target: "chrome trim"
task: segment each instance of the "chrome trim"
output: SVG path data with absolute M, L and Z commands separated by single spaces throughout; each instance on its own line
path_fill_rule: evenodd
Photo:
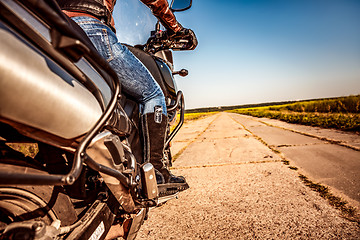
M 42 36 L 48 41 L 50 42 L 51 41 L 50 28 L 44 23 L 35 17 L 31 14 L 23 7 L 14 1 L 8 0 L 1 0 L 4 5 L 10 10 L 19 18 L 21 18 L 28 26 L 30 28 L 34 30 Z
M 175 192 L 177 193 L 170 195 L 158 198 L 157 202 L 157 206 L 158 206 L 168 201 L 173 199 L 177 199 L 179 194 L 179 192 Z
M 158 189 L 157 185 L 156 176 L 155 172 L 154 167 L 151 163 L 146 163 L 142 168 L 142 177 L 144 186 L 143 188 L 145 195 L 147 198 L 148 199 L 156 199 L 158 196 Z
M 185 104 L 183 94 L 181 91 L 178 91 L 177 96 L 177 100 L 175 104 L 175 105 L 169 107 L 168 110 L 169 112 L 177 109 L 180 108 L 180 120 L 178 124 L 170 134 L 168 138 L 165 143 L 165 148 L 168 146 L 171 141 L 175 136 L 178 132 L 182 126 L 184 122 Z
M 100 90 L 102 96 L 104 100 L 105 105 L 109 104 L 112 95 L 111 90 L 108 84 L 95 69 L 91 65 L 85 58 L 81 58 L 75 65 L 91 79 Z

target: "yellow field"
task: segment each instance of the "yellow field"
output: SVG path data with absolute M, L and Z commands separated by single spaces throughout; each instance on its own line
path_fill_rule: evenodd
M 246 108 L 231 110 L 230 112 L 249 115 L 257 117 L 263 117 L 277 119 L 292 123 L 338 129 L 343 130 L 360 132 L 360 95 L 356 96 L 352 96 L 333 99 L 308 101 L 298 102 L 290 104 L 271 106 L 264 107 Z
M 202 113 L 186 113 L 184 117 L 185 117 L 185 122 L 188 121 L 190 121 L 198 119 L 212 115 L 216 113 L 217 112 L 204 112 Z

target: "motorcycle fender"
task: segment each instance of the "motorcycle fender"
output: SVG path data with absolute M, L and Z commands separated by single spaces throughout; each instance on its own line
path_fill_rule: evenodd
M 143 208 L 136 214 L 136 215 L 132 220 L 132 222 L 129 230 L 127 234 L 126 233 L 127 237 L 124 239 L 129 240 L 133 240 L 136 238 L 137 234 L 141 227 L 144 222 L 145 219 L 147 214 L 147 209 Z
M 74 229 L 67 237 L 67 239 L 82 240 L 86 240 L 90 239 L 99 240 L 105 238 L 115 218 L 115 216 L 111 211 L 108 206 L 105 202 L 96 201 L 87 212 L 88 215 L 83 224 L 79 227 Z

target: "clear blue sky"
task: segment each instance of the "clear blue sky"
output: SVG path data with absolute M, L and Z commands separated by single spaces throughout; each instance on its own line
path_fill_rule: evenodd
M 237 0 L 233 1 L 193 0 L 193 5 L 190 10 L 175 14 L 184 27 L 192 28 L 197 35 L 199 42 L 198 48 L 194 51 L 174 52 L 175 64 L 176 69 L 187 68 L 190 74 L 186 78 L 177 77 L 177 86 L 185 93 L 186 105 L 187 109 L 201 107 L 234 105 L 265 102 L 342 96 L 360 94 L 360 0 Z

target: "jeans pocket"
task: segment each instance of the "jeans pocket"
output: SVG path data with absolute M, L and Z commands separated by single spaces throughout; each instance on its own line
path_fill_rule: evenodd
M 109 39 L 109 37 L 106 29 L 90 29 L 86 30 L 86 33 L 95 47 L 102 57 L 106 59 L 107 61 L 111 61 L 112 60 L 114 55 L 112 49 Z

